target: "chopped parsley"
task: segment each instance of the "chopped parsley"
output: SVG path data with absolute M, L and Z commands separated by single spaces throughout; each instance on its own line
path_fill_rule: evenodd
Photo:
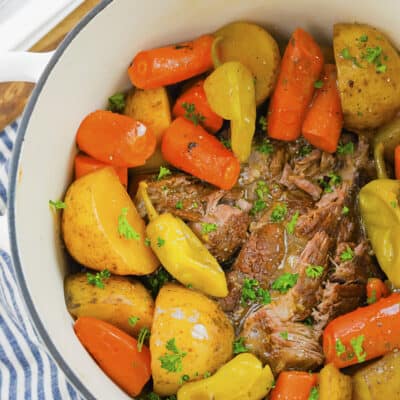
M 289 289 L 293 287 L 297 282 L 299 275 L 298 273 L 284 273 L 275 280 L 272 284 L 272 289 L 276 290 L 283 294 L 287 293 Z
M 282 204 L 284 205 L 278 205 L 273 209 L 271 214 L 270 216 L 270 220 L 273 222 L 282 222 L 287 214 L 287 208 L 286 204 Z
M 345 353 L 346 349 L 340 338 L 337 338 L 335 343 L 335 347 L 336 353 L 339 357 L 340 356 Z
M 348 48 L 344 48 L 340 53 L 340 54 L 343 58 L 343 59 L 352 61 L 353 64 L 358 67 L 361 67 L 356 58 L 351 55 L 349 50 Z
M 171 175 L 171 171 L 167 168 L 162 166 L 160 166 L 159 175 L 158 173 L 157 180 L 161 180 L 162 179 L 166 176 Z
M 302 146 L 299 150 L 299 154 L 301 157 L 305 157 L 307 155 L 311 153 L 312 149 L 311 145 L 306 145 Z
M 265 209 L 267 205 L 264 199 L 269 193 L 269 189 L 265 182 L 263 181 L 259 181 L 258 180 L 257 185 L 255 192 L 257 196 L 257 200 L 255 201 L 251 210 L 250 211 L 251 215 L 255 215 Z
M 286 229 L 289 234 L 293 234 L 298 220 L 299 214 L 299 213 L 297 210 L 293 215 L 290 221 L 287 223 L 286 228 Z
M 254 279 L 244 278 L 243 283 L 241 297 L 241 304 L 244 305 L 248 304 L 250 302 L 258 301 L 264 304 L 269 304 L 271 301 L 271 297 L 269 291 L 264 289 L 260 287 L 260 283 Z
M 128 318 L 128 322 L 130 326 L 135 326 L 140 319 L 140 318 L 136 316 L 132 316 Z
M 383 56 L 382 49 L 379 45 L 375 47 L 367 47 L 361 57 L 369 63 L 375 65 L 376 72 L 378 73 L 382 73 L 386 72 L 387 68 L 387 66 L 381 62 L 381 57 Z M 388 57 L 384 57 L 385 60 Z
M 179 383 L 181 385 L 185 382 L 189 381 L 190 378 L 189 375 L 185 374 L 186 375 L 182 375 L 180 378 Z
M 172 276 L 162 267 L 160 267 L 156 272 L 150 275 L 146 278 L 147 282 L 150 287 L 151 292 L 154 298 L 156 296 L 162 286 L 166 283 L 172 280 Z
M 140 236 L 129 223 L 127 219 L 128 209 L 129 208 L 126 207 L 122 208 L 121 213 L 118 218 L 118 232 L 120 236 L 130 240 L 130 239 L 139 240 Z
M 49 200 L 49 205 L 55 210 L 65 209 L 66 207 L 66 203 L 60 200 L 52 201 L 54 200 Z
M 363 43 L 368 41 L 368 36 L 366 34 L 362 34 L 357 40 L 359 40 L 360 42 L 364 42 Z
M 348 246 L 347 245 L 346 250 L 344 250 L 340 255 L 340 260 L 343 262 L 349 261 L 353 260 L 354 256 L 354 253 L 352 249 Z
M 256 147 L 256 150 L 264 154 L 269 154 L 273 153 L 274 149 L 272 144 L 270 143 L 269 139 L 264 139 L 261 144 Z
M 233 343 L 233 354 L 237 355 L 235 354 L 245 353 L 249 351 L 245 345 L 244 342 L 244 337 L 238 337 Z
M 185 111 L 184 117 L 190 121 L 194 123 L 193 124 L 197 126 L 198 125 L 205 120 L 205 116 L 197 112 L 196 111 L 195 105 L 196 104 L 192 103 L 182 102 L 182 107 Z
M 288 332 L 289 331 L 282 331 L 284 332 L 280 332 L 279 334 L 284 340 L 288 340 L 289 335 Z
M 217 230 L 217 224 L 213 223 L 201 223 L 201 230 L 202 234 L 207 234 L 213 232 Z
M 184 201 L 180 200 L 175 204 L 175 208 L 178 209 L 182 210 L 183 208 L 183 202 Z
M 346 215 L 349 214 L 349 210 L 350 211 L 348 207 L 346 206 L 344 206 L 342 210 L 342 215 Z
M 376 302 L 377 300 L 376 295 L 376 291 L 377 290 L 373 289 L 370 297 L 367 298 L 367 304 L 372 304 Z
M 315 88 L 319 89 L 323 87 L 323 82 L 322 80 L 318 80 L 314 82 L 314 88 Z
M 147 400 L 161 400 L 160 396 L 159 396 L 153 392 L 152 392 L 148 394 L 147 394 L 145 398 Z
M 318 388 L 314 386 L 311 390 L 310 393 L 308 400 L 318 400 L 319 398 L 319 393 Z
M 350 340 L 350 343 L 353 349 L 359 363 L 364 362 L 366 359 L 367 354 L 363 348 L 362 346 L 364 341 L 365 337 L 364 335 L 360 335 L 356 337 L 355 337 Z
M 198 204 L 195 200 L 192 204 L 192 208 L 195 209 L 199 208 L 198 207 Z
M 310 316 L 309 316 L 303 321 L 303 325 L 304 324 L 307 326 L 313 326 L 314 322 L 313 318 Z
M 319 185 L 323 188 L 325 193 L 329 193 L 333 192 L 333 188 L 341 183 L 342 180 L 340 176 L 332 172 L 325 176 L 323 177 L 318 180 Z
M 165 243 L 165 240 L 163 238 L 159 237 L 157 237 L 157 245 L 158 247 L 162 247 Z
M 323 273 L 324 269 L 324 267 L 323 266 L 315 265 L 310 265 L 308 266 L 307 266 L 305 271 L 307 277 L 314 279 L 321 277 Z
M 175 338 L 171 338 L 173 339 L 168 340 L 166 344 L 166 348 L 169 352 L 158 358 L 161 363 L 161 367 L 169 372 L 182 372 L 182 359 L 188 354 L 185 352 L 181 352 L 176 345 Z
M 255 215 L 260 212 L 264 210 L 267 206 L 266 202 L 264 200 L 258 199 L 254 202 L 252 209 L 250 210 L 250 214 L 253 215 Z
M 113 112 L 116 113 L 121 113 L 124 111 L 125 107 L 125 99 L 126 97 L 124 93 L 116 93 L 108 98 L 108 110 Z
M 146 339 L 147 340 L 150 336 L 150 330 L 146 327 L 142 327 L 144 328 L 141 328 L 138 335 L 137 344 L 137 348 L 140 353 L 142 350 L 143 345 Z
M 337 148 L 337 153 L 341 155 L 353 154 L 354 152 L 354 143 L 350 141 L 349 143 L 343 144 L 340 142 Z
M 262 131 L 267 131 L 267 120 L 265 116 L 260 116 L 259 120 L 258 121 L 259 124 Z
M 381 65 L 377 65 L 376 68 L 376 72 L 381 73 L 385 73 L 387 69 L 387 65 L 383 64 L 379 64 Z
M 108 269 L 104 269 L 103 271 L 98 272 L 95 274 L 93 274 L 89 272 L 86 274 L 87 280 L 88 283 L 99 288 L 104 289 L 105 286 L 103 281 L 109 278 L 110 278 L 111 274 L 109 270 Z
M 144 242 L 146 246 L 150 246 L 151 244 L 151 242 L 149 238 L 145 238 L 145 241 Z
M 221 142 L 225 147 L 226 148 L 230 150 L 231 150 L 231 144 L 229 139 L 227 139 L 221 138 L 220 140 Z
M 397 208 L 398 202 L 396 201 L 391 201 L 390 204 L 392 207 L 393 208 Z
M 211 373 L 208 371 L 206 371 L 203 376 L 205 378 L 207 378 L 211 376 Z

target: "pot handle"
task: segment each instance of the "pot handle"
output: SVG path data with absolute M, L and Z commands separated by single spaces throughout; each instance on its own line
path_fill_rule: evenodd
M 54 52 L 46 52 L 40 53 L 17 51 L 15 52 L 0 52 L 0 82 L 15 82 L 13 81 L 32 82 L 36 84 Z

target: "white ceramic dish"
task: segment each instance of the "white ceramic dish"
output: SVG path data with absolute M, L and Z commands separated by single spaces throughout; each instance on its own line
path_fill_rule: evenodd
M 146 2 L 130 0 L 106 0 L 87 16 L 63 43 L 51 60 L 40 80 L 26 110 L 15 147 L 15 154 L 12 162 L 10 191 L 9 220 L 12 254 L 22 292 L 34 324 L 55 359 L 75 386 L 89 399 L 128 399 L 126 395 L 106 377 L 82 347 L 73 333 L 72 322 L 64 302 L 63 281 L 66 271 L 58 230 L 48 206 L 48 199 L 61 199 L 71 178 L 73 156 L 76 151 L 74 141 L 76 130 L 82 118 L 91 111 L 105 105 L 105 100 L 110 94 L 128 85 L 126 69 L 134 54 L 139 50 L 192 38 L 215 29 L 232 20 L 249 20 L 265 26 L 275 35 L 286 36 L 298 26 L 307 29 L 320 40 L 328 40 L 332 33 L 332 23 L 340 21 L 357 21 L 372 24 L 384 30 L 398 46 L 400 37 L 398 18 L 400 7 L 398 0 L 387 0 L 383 3 L 375 0 L 340 0 L 332 1 L 310 0 L 250 0 L 150 0 Z

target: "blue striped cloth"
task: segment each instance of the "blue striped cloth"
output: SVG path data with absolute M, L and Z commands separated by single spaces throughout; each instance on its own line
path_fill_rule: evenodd
M 0 400 L 14 400 L 83 399 L 66 379 L 63 373 L 55 363 L 42 343 L 30 321 L 21 298 L 16 282 L 16 276 L 8 253 L 9 243 L 0 243 Z M 16 121 L 0 133 L 0 215 L 4 214 L 7 200 L 8 170 L 9 162 L 19 121 Z M 1 218 L 0 224 L 6 223 L 5 218 Z M 3 225 L 2 232 L 8 231 Z

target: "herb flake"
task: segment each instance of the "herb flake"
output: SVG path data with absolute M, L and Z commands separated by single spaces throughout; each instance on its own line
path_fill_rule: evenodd
M 217 230 L 217 224 L 213 223 L 201 223 L 201 230 L 202 234 L 207 234 L 213 232 Z
M 261 143 L 261 144 L 256 147 L 256 150 L 264 154 L 272 154 L 274 150 L 273 146 L 269 140 L 270 139 L 264 139 Z
M 350 344 L 352 347 L 359 363 L 364 362 L 366 359 L 367 354 L 363 348 L 363 342 L 366 336 L 362 335 L 358 335 L 360 336 L 355 337 L 350 340 Z
M 270 216 L 270 220 L 273 222 L 282 222 L 286 216 L 287 214 L 287 208 L 286 204 L 281 204 L 283 205 L 276 205 L 272 212 Z
M 308 277 L 314 279 L 321 277 L 324 271 L 324 267 L 323 266 L 315 265 L 308 265 L 305 270 L 307 278 Z
M 271 301 L 271 297 L 269 291 L 261 288 L 260 283 L 254 279 L 244 278 L 243 283 L 241 297 L 241 305 L 245 305 L 255 301 L 259 301 L 263 304 L 269 304 Z
M 168 176 L 172 174 L 170 170 L 167 168 L 163 166 L 160 166 L 159 175 L 158 173 L 157 180 L 161 180 L 162 179 L 166 176 Z
M 168 340 L 166 344 L 166 348 L 169 352 L 158 358 L 161 363 L 161 367 L 169 372 L 181 372 L 183 367 L 182 364 L 182 360 L 187 354 L 186 352 L 182 352 L 177 346 L 174 338 Z
M 142 327 L 144 328 L 141 328 L 138 335 L 137 344 L 137 348 L 140 353 L 142 350 L 143 345 L 146 339 L 147 340 L 150 336 L 150 330 L 146 327 Z
M 355 153 L 354 152 L 354 144 L 353 142 L 349 142 L 345 144 L 343 144 L 340 142 L 337 148 L 337 153 L 341 155 L 346 155 Z
M 335 347 L 336 353 L 339 357 L 340 356 L 345 353 L 346 349 L 340 338 L 337 338 L 335 343 Z
M 118 218 L 118 232 L 120 236 L 126 238 L 124 239 L 132 240 L 130 239 L 139 240 L 140 236 L 130 224 L 127 219 L 128 209 L 128 207 L 124 207 L 123 209 L 122 207 L 121 213 Z
M 104 280 L 107 280 L 111 275 L 110 271 L 108 269 L 104 269 L 103 271 L 98 272 L 95 274 L 93 274 L 89 272 L 86 274 L 87 280 L 88 283 L 99 288 L 104 289 L 105 285 L 104 284 Z
M 314 82 L 314 88 L 319 89 L 323 87 L 323 82 L 322 80 L 318 80 Z
M 299 275 L 298 273 L 284 273 L 275 280 L 272 284 L 272 289 L 276 290 L 283 294 L 287 293 L 289 289 L 293 287 L 297 282 Z
M 346 250 L 344 250 L 340 255 L 340 260 L 343 262 L 349 261 L 353 260 L 354 256 L 354 253 L 352 249 L 348 246 L 347 245 Z
M 49 204 L 54 210 L 58 210 L 65 209 L 66 207 L 66 203 L 60 200 L 52 201 L 54 200 L 49 200 Z
M 286 229 L 289 234 L 293 234 L 299 217 L 299 213 L 297 210 L 293 215 L 290 221 L 287 223 L 286 228 Z
M 136 316 L 132 316 L 128 318 L 128 322 L 131 327 L 135 326 L 140 319 L 140 318 Z
M 109 97 L 108 100 L 108 110 L 115 113 L 121 113 L 124 111 L 126 103 L 125 98 L 126 100 L 126 95 L 123 93 L 115 93 L 115 94 Z
M 196 111 L 195 105 L 196 104 L 192 103 L 182 102 L 182 107 L 185 111 L 184 117 L 188 120 L 192 122 L 196 126 L 203 122 L 206 118 L 201 114 L 197 112 Z
M 237 355 L 235 354 L 245 353 L 249 351 L 245 345 L 244 342 L 244 337 L 238 337 L 233 343 L 233 354 Z

